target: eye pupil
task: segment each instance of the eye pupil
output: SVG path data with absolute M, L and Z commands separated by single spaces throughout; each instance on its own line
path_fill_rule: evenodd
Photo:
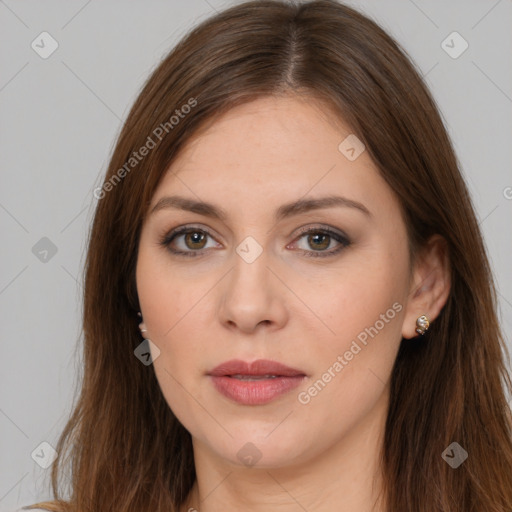
M 313 234 L 308 237 L 308 242 L 314 241 L 313 245 L 315 245 L 317 249 L 318 248 L 323 249 L 327 248 L 329 245 L 329 241 L 330 235 L 326 234 Z M 321 245 L 316 244 L 319 240 Z M 327 243 L 325 243 L 325 240 L 327 240 Z M 324 243 L 321 242 L 323 241 Z
M 205 234 L 198 231 L 193 231 L 186 234 L 185 239 L 186 243 L 189 248 L 202 248 L 204 245 L 204 243 L 199 247 L 198 247 L 194 245 L 190 247 L 188 243 L 191 239 L 192 243 L 193 244 L 200 244 L 205 241 L 206 237 Z

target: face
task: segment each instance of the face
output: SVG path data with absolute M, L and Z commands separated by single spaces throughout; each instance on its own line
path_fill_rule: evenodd
M 148 217 L 141 233 L 136 273 L 137 288 L 147 336 L 157 348 L 153 365 L 162 393 L 175 415 L 191 434 L 195 446 L 233 465 L 256 463 L 268 468 L 305 462 L 341 444 L 370 422 L 387 401 L 389 378 L 401 339 L 404 313 L 410 286 L 407 235 L 398 202 L 366 152 L 353 143 L 350 128 L 334 120 L 320 103 L 294 97 L 262 98 L 230 110 L 189 142 L 166 173 L 153 196 Z M 245 362 L 238 365 L 222 364 L 234 360 Z

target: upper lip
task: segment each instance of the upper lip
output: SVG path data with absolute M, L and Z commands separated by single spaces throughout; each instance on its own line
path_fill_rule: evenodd
M 278 362 L 269 360 L 260 359 L 254 361 L 251 363 L 240 360 L 230 360 L 222 363 L 209 372 L 209 375 L 214 376 L 223 376 L 242 375 L 257 376 L 268 375 L 294 377 L 297 376 L 305 376 L 305 373 L 297 369 L 289 367 Z

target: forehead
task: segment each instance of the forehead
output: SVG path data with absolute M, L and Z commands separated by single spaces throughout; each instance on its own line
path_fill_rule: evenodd
M 206 128 L 199 131 L 198 135 L 191 137 L 180 155 L 181 160 L 196 158 L 220 158 L 226 163 L 247 160 L 247 156 L 257 157 L 258 161 L 295 161 L 307 156 L 318 156 L 319 151 L 323 150 L 329 152 L 336 151 L 340 135 L 348 135 L 352 132 L 325 104 L 314 98 L 286 95 L 277 97 L 271 96 L 259 98 L 236 107 L 209 122 Z M 250 161 L 246 161 L 246 166 L 250 166 Z
M 207 125 L 187 142 L 162 179 L 152 201 L 153 207 L 162 196 L 172 192 L 245 210 L 249 207 L 254 210 L 267 208 L 271 202 L 277 205 L 306 196 L 311 197 L 330 194 L 342 194 L 354 200 L 397 212 L 397 200 L 373 163 L 367 151 L 362 151 L 356 159 L 347 159 L 345 140 L 354 141 L 352 131 L 328 106 L 313 98 L 289 96 L 285 97 L 264 97 L 233 108 Z

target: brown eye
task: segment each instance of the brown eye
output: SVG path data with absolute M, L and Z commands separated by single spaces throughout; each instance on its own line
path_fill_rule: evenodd
M 212 235 L 207 231 L 203 229 L 192 227 L 182 227 L 173 231 L 164 237 L 161 241 L 161 245 L 165 247 L 173 254 L 177 255 L 192 256 L 192 257 L 201 255 L 205 253 L 203 249 L 207 249 L 208 239 L 214 241 Z M 215 243 L 209 247 L 216 247 Z
M 338 253 L 351 243 L 348 238 L 343 234 L 326 227 L 327 228 L 309 228 L 302 231 L 301 235 L 296 240 L 293 245 L 297 244 L 298 248 L 304 252 L 304 256 L 309 257 L 325 257 L 332 256 Z M 301 247 L 300 244 L 301 239 L 306 239 L 305 247 Z
M 321 250 L 325 250 L 329 247 L 331 236 L 327 234 L 319 233 L 321 234 L 312 234 L 308 235 L 307 240 L 310 247 Z
M 200 231 L 196 230 L 192 230 L 184 234 L 184 240 L 187 247 L 191 249 L 203 249 L 205 244 L 207 235 Z

